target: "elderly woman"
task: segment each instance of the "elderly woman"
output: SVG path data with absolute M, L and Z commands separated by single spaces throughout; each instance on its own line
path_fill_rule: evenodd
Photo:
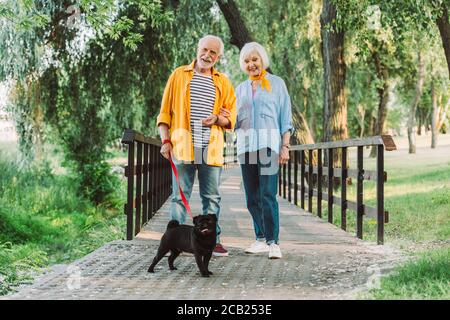
M 266 50 L 259 44 L 255 42 L 245 44 L 240 53 L 240 67 L 250 77 L 236 88 L 237 110 L 238 114 L 235 128 L 237 135 L 237 151 L 240 162 L 248 209 L 253 219 L 256 241 L 244 251 L 248 253 L 256 253 L 269 252 L 269 259 L 275 259 L 283 257 L 279 246 L 279 212 L 278 203 L 276 198 L 279 166 L 285 164 L 289 159 L 289 142 L 292 129 L 292 116 L 290 98 L 284 81 L 280 77 L 270 74 L 266 70 L 270 64 Z

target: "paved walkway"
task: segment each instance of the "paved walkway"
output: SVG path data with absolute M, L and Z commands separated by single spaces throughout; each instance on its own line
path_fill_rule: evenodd
M 280 243 L 284 257 L 279 260 L 269 260 L 267 254 L 249 255 L 242 250 L 253 242 L 253 229 L 250 215 L 246 209 L 244 193 L 242 189 L 239 169 L 235 168 L 224 171 L 221 187 L 222 197 L 222 211 L 220 220 L 223 232 L 222 242 L 230 253 L 230 257 L 212 258 L 209 269 L 215 274 L 209 278 L 200 277 L 193 255 L 183 254 L 175 262 L 177 271 L 169 271 L 165 258 L 156 266 L 154 275 L 146 272 L 158 246 L 159 240 L 167 225 L 169 206 L 167 202 L 134 241 L 114 241 L 69 265 L 57 265 L 41 276 L 31 285 L 21 288 L 17 293 L 3 298 L 10 299 L 208 299 L 354 299 L 359 291 L 364 290 L 371 284 L 376 283 L 377 274 L 391 270 L 401 255 L 387 245 L 381 246 L 362 241 L 319 218 L 308 213 L 280 198 Z M 192 212 L 200 212 L 200 199 L 195 186 L 191 202 Z

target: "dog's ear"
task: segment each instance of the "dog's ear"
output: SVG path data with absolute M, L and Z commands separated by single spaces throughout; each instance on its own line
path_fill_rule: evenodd
M 216 214 L 208 214 L 208 216 L 211 216 L 215 222 L 217 222 L 217 218 Z
M 195 216 L 194 218 L 193 216 L 193 220 L 194 226 L 196 224 L 199 217 L 200 216 Z

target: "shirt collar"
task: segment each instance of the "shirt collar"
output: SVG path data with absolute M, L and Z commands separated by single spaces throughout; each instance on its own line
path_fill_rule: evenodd
M 187 65 L 184 69 L 184 71 L 189 71 L 189 72 L 194 70 L 195 62 L 196 64 L 196 58 L 191 64 Z M 216 75 L 219 76 L 220 74 L 213 66 L 212 71 L 212 75 Z

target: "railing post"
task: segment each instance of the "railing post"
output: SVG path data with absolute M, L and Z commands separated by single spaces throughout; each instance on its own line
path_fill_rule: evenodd
M 304 209 L 305 209 L 305 183 L 304 185 L 305 177 L 305 163 L 304 150 L 301 150 L 300 153 L 301 171 L 301 208 Z
M 286 199 L 286 164 L 283 164 L 283 198 Z
M 149 150 L 149 146 L 146 142 L 144 145 L 144 151 L 143 170 L 144 174 L 143 179 L 143 200 L 142 198 L 143 204 L 142 224 L 145 224 L 148 220 L 148 209 L 149 205 L 148 200 L 148 187 L 149 167 L 148 154 Z
M 348 148 L 344 147 L 341 150 L 342 159 L 341 162 L 341 214 L 341 229 L 346 230 L 346 220 L 347 198 L 347 149 Z
M 294 203 L 297 207 L 298 205 L 298 151 L 294 151 Z
M 127 221 L 127 240 L 133 240 L 133 218 L 134 196 L 134 152 L 135 146 L 133 141 L 128 144 L 128 175 L 127 179 L 128 184 L 127 193 L 127 203 L 126 207 Z
M 278 194 L 281 198 L 282 194 L 282 167 L 283 166 L 279 165 L 278 178 Z
M 363 146 L 358 146 L 357 149 L 357 167 L 358 171 L 357 186 L 357 224 L 356 222 L 357 230 L 357 237 L 361 239 L 363 238 L 363 216 L 364 212 L 363 201 L 363 182 L 364 178 L 363 159 Z
M 377 148 L 377 244 L 384 244 L 384 145 L 378 145 Z
M 308 211 L 312 213 L 313 209 L 312 210 L 313 186 L 313 164 L 312 160 L 313 158 L 313 154 L 312 150 L 309 150 L 308 155 L 309 156 L 308 163 L 309 167 L 308 165 Z
M 333 149 L 331 148 L 329 149 L 328 150 L 328 221 L 329 223 L 333 223 L 333 171 Z
M 317 211 L 318 217 L 322 217 L 322 149 L 318 149 L 318 154 L 317 152 L 318 158 L 318 164 L 317 183 Z
M 156 171 L 158 178 L 157 188 L 158 198 L 158 207 L 160 207 L 161 206 L 163 202 L 163 198 L 162 171 L 162 163 L 161 154 L 157 152 L 157 171 Z
M 136 214 L 135 221 L 135 235 L 136 235 L 140 232 L 141 222 L 141 207 L 142 185 L 142 144 L 141 142 L 137 142 L 137 156 L 136 179 L 136 207 L 135 216 Z
M 157 183 L 156 164 L 157 155 L 156 154 L 157 150 L 156 146 L 152 145 L 151 148 L 151 181 L 152 185 L 151 192 L 151 201 L 152 199 L 151 208 L 151 217 L 153 217 L 157 207 L 157 191 L 155 187 Z
M 291 180 L 291 155 L 289 156 L 288 165 L 287 163 L 288 167 L 288 201 L 291 202 L 291 189 L 292 185 Z

